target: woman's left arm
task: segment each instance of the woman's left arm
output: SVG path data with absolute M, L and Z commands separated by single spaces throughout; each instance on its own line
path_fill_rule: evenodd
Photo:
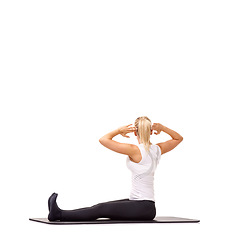
M 132 144 L 123 143 L 119 143 L 119 142 L 113 140 L 113 136 L 114 137 L 119 134 L 120 134 L 125 137 L 129 138 L 128 134 L 127 136 L 126 134 L 137 131 L 136 130 L 135 127 L 131 127 L 132 124 L 131 124 L 124 126 L 117 129 L 108 133 L 99 139 L 99 141 L 102 145 L 111 150 L 119 153 L 131 156 L 134 155 L 134 154 L 136 150 L 136 146 Z

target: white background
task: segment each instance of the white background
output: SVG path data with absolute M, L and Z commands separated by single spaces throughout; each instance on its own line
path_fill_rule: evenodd
M 216 239 L 220 237 L 227 239 L 237 239 L 239 222 L 239 148 L 239 69 L 240 63 L 239 2 L 231 0 L 226 1 L 139 1 L 128 0 L 114 1 L 61 1 L 0 1 L 0 81 L 0 110 L 1 198 L 1 235 L 5 235 L 4 239 L 79 239 L 83 237 L 88 239 L 145 239 L 149 237 L 167 239 Z M 157 215 L 183 217 L 201 219 L 201 224 L 87 225 L 61 226 L 46 225 L 28 221 L 28 217 L 48 217 L 47 200 L 53 191 L 59 193 L 57 201 L 61 208 L 68 209 L 90 206 L 99 202 L 127 198 L 130 192 L 131 176 L 126 166 L 126 157 L 104 148 L 97 140 L 103 135 L 123 125 L 133 123 L 136 118 L 145 114 L 154 122 L 159 122 L 184 136 L 184 141 L 171 152 L 163 155 L 155 176 L 155 188 Z M 157 143 L 171 138 L 166 134 L 152 137 L 152 142 Z M 132 134 L 130 139 L 115 137 L 118 141 L 137 143 Z

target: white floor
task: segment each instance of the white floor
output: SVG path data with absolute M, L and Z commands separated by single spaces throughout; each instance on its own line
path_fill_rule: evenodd
M 7 239 L 13 239 L 17 237 L 27 239 L 52 239 L 52 238 L 61 240 L 66 239 L 78 239 L 82 237 L 85 239 L 118 239 L 135 238 L 140 239 L 153 238 L 175 239 L 189 240 L 194 239 L 215 239 L 219 238 L 224 239 L 238 239 L 238 234 L 236 230 L 239 224 L 235 223 L 231 224 L 226 222 L 220 222 L 216 219 L 212 219 L 211 222 L 202 222 L 199 224 L 134 224 L 90 225 L 69 225 L 59 226 L 36 223 L 36 222 L 27 221 L 16 224 L 10 224 L 8 230 Z

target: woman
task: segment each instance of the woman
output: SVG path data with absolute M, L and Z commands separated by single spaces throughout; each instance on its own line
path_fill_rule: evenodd
M 154 194 L 154 173 L 159 162 L 161 155 L 174 149 L 183 139 L 181 135 L 174 131 L 158 123 L 152 124 L 149 118 L 145 117 L 136 118 L 135 126 L 129 125 L 121 127 L 103 136 L 99 140 L 102 145 L 116 152 L 127 155 L 127 166 L 132 172 L 132 189 L 129 199 L 124 199 L 108 202 L 100 203 L 91 207 L 83 208 L 72 210 L 63 210 L 59 208 L 56 202 L 57 194 L 53 193 L 48 200 L 49 212 L 48 217 L 49 221 L 88 221 L 95 220 L 99 218 L 109 218 L 113 220 L 153 220 L 156 214 Z M 139 144 L 137 145 L 122 143 L 112 140 L 116 135 L 120 134 L 124 137 L 128 137 L 127 134 L 133 132 L 134 132 Z M 162 131 L 170 135 L 172 138 L 171 140 L 153 145 L 150 141 L 150 136 L 154 130 L 157 136 Z

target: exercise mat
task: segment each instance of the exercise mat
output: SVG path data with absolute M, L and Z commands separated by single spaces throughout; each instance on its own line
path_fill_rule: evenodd
M 157 217 L 156 217 L 152 220 L 119 220 L 103 219 L 99 219 L 91 221 L 66 221 L 68 222 L 60 221 L 50 221 L 46 218 L 29 218 L 29 220 L 33 221 L 47 224 L 60 225 L 80 224 L 119 224 L 138 223 L 197 223 L 201 221 L 196 219 L 183 218 L 177 217 L 163 216 L 159 216 Z

